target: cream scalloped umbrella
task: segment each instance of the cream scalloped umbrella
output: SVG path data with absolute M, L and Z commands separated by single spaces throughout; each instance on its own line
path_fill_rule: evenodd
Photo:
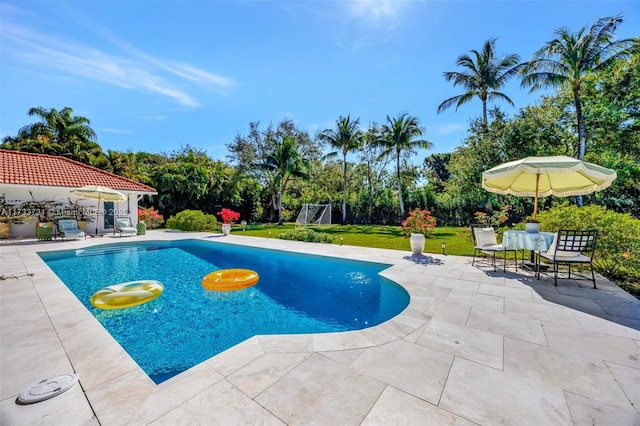
M 89 185 L 70 191 L 72 193 L 84 198 L 97 199 L 98 201 L 96 213 L 96 235 L 98 232 L 98 219 L 100 200 L 109 201 L 123 201 L 127 199 L 127 196 L 117 190 L 102 186 L 96 185 Z
M 528 157 L 520 160 L 504 163 L 482 173 L 482 187 L 490 192 L 520 196 L 535 196 L 533 218 L 537 219 L 537 210 L 538 198 L 552 195 L 560 197 L 565 197 L 577 195 L 586 195 L 609 187 L 617 176 L 615 171 L 601 166 L 565 156 L 557 156 L 553 157 Z

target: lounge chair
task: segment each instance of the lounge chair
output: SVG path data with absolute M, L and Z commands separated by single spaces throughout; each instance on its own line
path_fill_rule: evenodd
M 120 236 L 125 235 L 137 235 L 137 228 L 131 225 L 131 221 L 129 217 L 121 217 L 115 219 L 114 234 L 118 233 Z
M 57 225 L 57 230 L 63 241 L 65 238 L 70 239 L 75 239 L 84 237 L 86 240 L 86 236 L 85 232 L 78 228 L 78 225 L 76 219 L 59 219 Z
M 593 267 L 593 260 L 598 232 L 595 230 L 559 230 L 552 244 L 546 252 L 536 252 L 536 266 L 537 278 L 540 279 L 541 271 L 541 260 L 544 259 L 552 263 L 554 279 L 554 285 L 557 286 L 557 281 L 559 277 L 559 264 L 568 264 L 568 275 L 567 279 L 580 280 L 587 280 L 593 282 L 593 288 L 597 288 L 595 278 Z M 587 277 L 571 277 L 571 263 L 576 263 L 585 265 L 589 265 L 591 272 L 591 280 Z
M 496 270 L 496 252 L 502 252 L 504 260 L 503 271 L 506 271 L 507 252 L 513 252 L 514 256 L 514 261 L 516 272 L 517 270 L 517 249 L 508 249 L 503 245 L 497 243 L 495 230 L 492 226 L 488 226 L 483 224 L 472 224 L 471 226 L 473 239 L 474 239 L 474 256 L 472 262 L 473 266 L 475 263 L 477 253 L 482 253 L 490 260 L 495 272 Z

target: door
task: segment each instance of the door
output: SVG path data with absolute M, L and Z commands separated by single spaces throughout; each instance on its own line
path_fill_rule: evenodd
M 103 224 L 104 230 L 113 230 L 115 221 L 114 220 L 114 202 L 105 201 L 103 205 L 104 207 L 103 212 L 104 210 L 104 215 Z

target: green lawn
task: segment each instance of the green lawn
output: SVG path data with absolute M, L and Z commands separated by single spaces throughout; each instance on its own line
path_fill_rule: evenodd
M 400 226 L 362 225 L 331 225 L 327 226 L 313 226 L 308 228 L 318 232 L 332 235 L 334 244 L 390 249 L 410 251 L 409 239 L 402 237 Z M 452 227 L 436 227 L 433 238 L 427 238 L 425 246 L 425 252 L 432 253 L 442 253 L 442 243 L 446 244 L 445 253 L 451 255 L 464 255 L 469 256 L 473 255 L 473 246 L 470 235 L 464 228 Z M 234 235 L 244 235 L 276 238 L 280 233 L 290 231 L 297 228 L 292 224 L 288 223 L 280 226 L 273 224 L 248 224 L 244 232 L 241 225 L 234 225 L 232 231 Z

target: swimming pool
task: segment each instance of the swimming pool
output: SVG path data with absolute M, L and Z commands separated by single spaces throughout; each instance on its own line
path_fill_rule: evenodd
M 107 244 L 86 249 L 37 253 L 84 305 L 111 334 L 155 383 L 159 383 L 255 335 L 318 333 L 364 329 L 381 323 L 400 313 L 409 303 L 408 293 L 400 286 L 378 274 L 390 265 L 333 258 L 188 239 L 169 242 L 150 241 L 138 243 Z M 165 290 L 162 296 L 146 304 L 119 310 L 99 310 L 90 305 L 91 295 L 101 287 L 141 279 L 158 280 L 164 284 Z M 257 271 L 261 278 L 256 286 L 242 290 L 222 293 L 204 290 L 201 285 L 202 277 L 215 270 L 226 268 L 245 268 Z

